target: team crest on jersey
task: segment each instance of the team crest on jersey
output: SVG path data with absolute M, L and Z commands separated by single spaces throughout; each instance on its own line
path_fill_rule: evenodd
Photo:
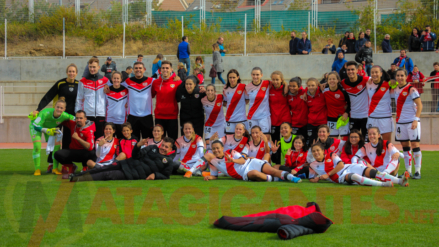
M 115 150 L 117 147 L 117 145 L 114 145 Z
M 171 84 L 170 87 L 173 88 L 175 87 L 175 84 Z
M 70 87 L 69 90 L 71 92 L 75 91 L 74 90 L 74 88 Z
M 381 91 L 385 91 L 387 89 L 385 87 L 381 87 L 380 89 Z
M 221 103 L 217 103 L 217 106 L 220 107 L 221 105 Z
M 266 89 L 266 87 L 262 87 L 262 91 L 265 91 Z
M 149 83 L 145 82 L 141 84 L 144 86 L 148 86 L 146 85 Z
M 162 162 L 165 163 L 169 162 L 167 161 L 166 158 L 163 158 Z
M 236 92 L 239 94 L 242 94 L 242 91 L 240 90 Z
M 98 80 L 98 83 L 101 84 L 102 84 L 102 80 Z
M 261 148 L 260 151 L 264 151 L 264 148 Z
M 239 147 L 242 148 L 245 146 L 242 144 L 240 144 Z
M 403 96 L 407 96 L 408 93 L 407 92 L 403 92 L 402 94 Z
M 121 95 L 124 96 L 125 94 L 125 92 L 121 92 Z
M 299 157 L 302 157 L 303 155 L 303 153 L 299 154 Z
M 362 85 L 358 85 L 357 88 L 358 89 L 360 90 L 364 87 Z
M 340 95 L 338 94 L 336 94 L 334 95 L 336 99 L 340 98 Z
M 192 148 L 195 148 L 196 146 L 197 145 L 192 145 Z
M 199 98 L 199 94 L 195 94 L 194 96 L 195 98 Z
M 83 133 L 80 133 L 80 136 L 83 137 Z
M 332 151 L 334 151 L 335 147 L 333 146 L 331 146 L 330 149 Z
M 327 159 L 326 162 L 328 162 L 328 163 L 332 161 L 331 159 Z
M 132 142 L 132 146 L 136 145 L 136 143 Z
M 56 122 L 57 125 L 61 124 L 61 122 Z

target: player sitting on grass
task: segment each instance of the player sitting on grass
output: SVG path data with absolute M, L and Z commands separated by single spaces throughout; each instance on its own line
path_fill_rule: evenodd
M 325 154 L 325 147 L 320 143 L 316 143 L 311 147 L 312 154 L 315 159 L 315 161 L 310 164 L 310 168 L 318 175 L 310 179 L 310 182 L 316 183 L 323 179 L 336 183 L 345 184 L 356 184 L 368 186 L 372 186 L 393 187 L 394 182 L 402 186 L 407 187 L 409 186 L 408 181 L 410 175 L 407 171 L 402 178 L 397 178 L 386 173 L 382 173 L 375 169 L 367 166 L 363 160 L 361 164 L 344 164 L 337 154 L 333 153 Z M 380 180 L 378 181 L 370 178 L 376 178 Z M 310 178 L 311 176 L 311 170 L 310 172 Z
M 46 137 L 46 141 L 48 140 L 48 136 L 53 136 L 58 134 L 59 130 L 55 128 L 61 124 L 61 123 L 67 120 L 74 120 L 75 117 L 65 112 L 66 106 L 66 102 L 62 100 L 58 100 L 55 105 L 55 108 L 47 108 L 39 112 L 38 116 L 34 116 L 32 112 L 29 116 L 31 122 L 29 126 L 30 133 L 33 144 L 33 158 L 35 169 L 34 175 L 41 175 L 40 164 L 41 138 L 42 133 L 44 133 Z M 59 162 L 53 157 L 53 168 L 52 173 L 60 175 L 62 173 L 58 170 L 58 166 Z M 53 151 L 53 156 L 60 148 L 61 140 L 57 137 Z
M 301 179 L 292 175 L 292 174 L 285 171 L 276 170 L 269 164 L 267 160 L 253 159 L 246 159 L 239 153 L 233 150 L 224 152 L 224 145 L 221 141 L 217 140 L 212 142 L 212 153 L 207 153 L 200 159 L 197 162 L 191 169 L 192 173 L 199 169 L 205 170 L 207 163 L 209 163 L 210 174 L 208 173 L 203 173 L 204 179 L 206 181 L 217 179 L 218 171 L 228 176 L 238 179 L 248 181 L 265 181 L 269 182 L 276 181 L 291 181 L 295 183 L 301 182 Z

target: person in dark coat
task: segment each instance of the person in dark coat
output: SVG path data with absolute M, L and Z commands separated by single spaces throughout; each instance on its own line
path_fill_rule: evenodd
M 151 180 L 169 179 L 175 165 L 173 161 L 175 154 L 173 147 L 174 140 L 168 137 L 164 137 L 162 143 L 159 147 L 155 145 L 150 145 L 144 148 L 141 148 L 149 141 L 145 138 L 137 143 L 132 152 L 132 158 L 125 160 L 115 162 L 112 164 L 96 168 L 76 174 L 71 174 L 69 178 L 71 182 L 88 181 L 125 180 L 138 180 L 142 179 Z
M 360 63 L 364 65 L 368 76 L 372 75 L 371 74 L 371 69 L 373 65 L 373 51 L 371 47 L 371 42 L 367 40 L 365 46 L 360 49 L 355 58 L 356 62 Z
M 297 46 L 297 54 L 305 55 L 309 55 L 311 53 L 312 49 L 311 41 L 307 38 L 307 34 L 306 32 L 302 32 L 302 39 L 299 40 Z
M 390 42 L 390 35 L 388 34 L 386 34 L 384 40 L 382 42 L 382 47 L 383 53 L 392 53 L 392 48 Z
M 344 36 L 340 39 L 338 47 L 341 48 L 343 44 L 346 44 L 346 42 L 349 36 L 349 31 L 346 31 Z
M 350 31 L 349 36 L 346 41 L 347 49 L 347 53 L 355 54 L 356 53 L 355 48 L 356 40 L 353 32 L 351 32 Z
M 366 38 L 365 40 L 365 36 L 364 32 L 360 32 L 358 38 L 358 39 L 355 44 L 355 50 L 358 54 L 358 51 L 360 51 L 360 49 L 364 47 L 367 40 Z
M 411 52 L 417 52 L 421 51 L 421 46 L 420 33 L 418 28 L 414 28 L 409 38 L 408 45 L 408 50 Z
M 205 115 L 203 106 L 201 102 L 201 99 L 206 96 L 204 88 L 199 88 L 199 80 L 195 75 L 191 75 L 182 83 L 179 86 L 176 93 L 176 98 L 177 102 L 180 102 L 180 117 L 181 135 L 183 135 L 183 124 L 188 121 L 192 122 L 196 134 L 203 137 L 204 129 L 204 119 Z
M 292 55 L 296 55 L 297 53 L 297 44 L 299 40 L 299 38 L 297 38 L 295 32 L 293 32 L 295 31 L 291 32 L 291 40 L 289 42 L 289 53 Z
M 366 32 L 364 38 L 369 41 L 371 41 L 371 36 L 370 38 L 371 32 L 371 30 L 370 29 L 366 29 Z

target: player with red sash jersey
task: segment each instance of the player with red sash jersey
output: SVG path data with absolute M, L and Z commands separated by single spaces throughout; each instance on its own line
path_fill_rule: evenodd
M 189 171 L 193 167 L 197 160 L 204 156 L 204 143 L 201 137 L 195 134 L 192 122 L 187 122 L 183 124 L 183 131 L 184 135 L 180 137 L 175 141 L 175 145 L 177 149 L 176 155 L 173 162 L 178 163 L 176 162 L 180 161 L 180 166 L 179 164 L 178 172 L 183 173 L 187 176 L 193 174 Z
M 342 151 L 340 157 L 344 164 L 349 164 L 353 163 L 351 161 L 352 159 L 358 151 L 359 150 L 363 147 L 365 143 L 364 138 L 360 131 L 355 129 L 351 130 L 347 139 L 342 149 Z M 370 164 L 370 160 L 366 157 L 363 157 L 365 161 Z
M 118 154 L 119 140 L 113 136 L 116 130 L 114 123 L 108 122 L 104 126 L 104 136 L 97 139 L 95 144 L 96 150 L 96 154 L 97 158 L 95 163 L 92 159 L 87 161 L 87 165 L 90 169 L 95 167 L 99 167 L 112 164 L 116 158 Z
M 148 145 L 141 147 L 143 148 L 147 146 L 154 145 L 158 146 L 160 148 L 161 144 L 162 145 L 164 134 L 164 128 L 160 124 L 156 124 L 153 129 L 153 138 L 149 138 L 147 144 Z
M 224 106 L 226 106 L 226 113 L 225 118 L 226 122 L 225 131 L 226 134 L 233 134 L 237 123 L 243 123 L 246 129 L 248 128 L 246 116 L 246 105 L 249 101 L 245 99 L 245 91 L 246 85 L 242 83 L 237 70 L 233 69 L 228 72 L 227 77 L 227 82 L 226 86 L 223 91 Z
M 406 82 L 407 75 L 407 71 L 399 68 L 396 73 L 396 79 L 398 83 L 398 87 L 395 88 L 394 92 L 394 96 L 396 104 L 396 127 L 395 140 L 400 141 L 403 148 L 406 169 L 411 175 L 412 171 L 412 156 L 410 153 L 410 147 L 413 151 L 413 160 L 415 167 L 415 174 L 413 175 L 413 179 L 421 179 L 421 171 L 422 155 L 420 147 L 421 127 L 420 117 L 423 107 L 419 93 L 414 87 Z
M 345 141 L 342 140 L 329 137 L 330 133 L 330 131 L 329 127 L 325 124 L 321 125 L 317 128 L 318 136 L 316 143 L 320 143 L 324 145 L 325 154 L 334 153 L 338 155 L 340 155 L 345 142 Z M 307 155 L 307 162 L 311 164 L 314 160 L 313 156 L 310 148 Z
M 215 94 L 215 87 L 212 83 L 206 87 L 206 96 L 203 98 L 201 100 L 206 115 L 204 136 L 206 143 L 206 150 L 210 150 L 210 138 L 214 133 L 218 133 L 218 137 L 221 138 L 225 136 L 224 128 L 225 124 L 225 120 L 223 108 L 223 94 Z
M 250 136 L 243 123 L 237 123 L 235 129 L 235 133 L 233 134 L 228 134 L 221 138 L 219 138 L 218 133 L 214 133 L 210 139 L 210 143 L 211 143 L 215 140 L 219 139 L 224 145 L 224 150 L 226 151 L 230 150 L 234 150 L 244 155 L 244 156 L 248 156 L 248 145 L 247 145 L 250 139 Z
M 368 167 L 364 163 L 346 164 L 334 153 L 325 153 L 324 146 L 320 143 L 316 143 L 311 148 L 313 156 L 315 160 L 310 165 L 310 177 L 311 177 L 310 181 L 315 183 L 321 180 L 325 180 L 336 183 L 343 184 L 354 184 L 370 186 L 393 187 L 393 184 L 399 184 L 404 187 L 408 187 L 409 186 L 408 182 L 409 176 L 408 172 L 400 179 L 385 173 L 380 172 L 374 168 Z M 372 178 L 380 179 L 380 181 L 370 179 Z
M 342 126 L 338 129 L 336 128 L 338 119 L 341 117 L 346 120 L 349 116 L 350 110 L 350 98 L 346 92 L 339 84 L 341 80 L 337 72 L 330 72 L 328 75 L 328 86 L 323 90 L 323 94 L 325 99 L 327 110 L 328 111 L 327 124 L 330 129 L 330 136 L 336 138 L 339 136 L 345 141 L 349 132 L 349 125 Z
M 251 130 L 251 139 L 247 146 L 248 150 L 248 157 L 251 158 L 270 160 L 271 146 L 270 142 L 267 140 L 266 135 L 263 134 L 260 127 L 258 126 L 253 126 Z
M 291 115 L 288 103 L 287 90 L 286 84 L 282 72 L 278 71 L 274 71 L 271 75 L 272 84 L 271 85 L 269 95 L 269 102 L 271 122 L 271 141 L 280 141 L 280 125 L 284 122 L 291 122 Z
M 303 100 L 303 98 L 307 92 L 301 85 L 302 81 L 300 77 L 294 77 L 289 81 L 288 104 L 290 109 L 291 115 L 292 135 L 300 135 L 304 136 L 307 141 L 307 133 L 308 115 L 308 111 L 307 102 Z
M 363 77 L 358 75 L 357 63 L 354 61 L 348 61 L 345 65 L 348 78 L 342 80 L 341 85 L 348 94 L 350 98 L 350 115 L 349 126 L 351 130 L 356 129 L 361 130 L 361 132 L 367 141 L 367 130 L 368 106 L 368 95 L 366 91 L 366 85 L 369 77 L 365 76 Z
M 291 173 L 294 175 L 298 174 L 298 177 L 305 178 L 309 176 L 309 167 L 304 165 L 307 163 L 307 154 L 308 150 L 305 138 L 301 135 L 297 135 L 293 140 L 293 147 L 289 148 L 285 156 L 285 165 L 275 165 L 274 168 L 277 169 L 286 171 Z
M 327 124 L 327 108 L 324 96 L 319 87 L 319 83 L 317 79 L 313 78 L 309 78 L 307 81 L 307 91 L 308 91 L 304 100 L 306 100 L 308 108 L 308 123 L 307 127 L 308 137 L 308 144 L 312 144 L 317 138 L 317 130 L 320 125 Z
M 116 128 L 116 135 L 119 139 L 123 139 L 122 128 L 122 124 L 126 122 L 127 118 L 127 111 L 128 89 L 121 85 L 122 75 L 120 72 L 115 71 L 112 75 L 112 79 L 113 85 L 109 88 L 109 92 L 106 92 L 106 122 L 111 122 L 115 124 Z
M 269 101 L 270 81 L 266 80 L 262 80 L 262 68 L 256 67 L 252 69 L 251 75 L 252 77 L 252 82 L 246 85 L 245 98 L 249 100 L 249 108 L 248 112 L 247 117 L 249 128 L 253 126 L 257 126 L 261 127 L 263 133 L 267 135 L 267 138 L 270 138 L 271 126 L 271 119 L 270 114 Z
M 246 181 L 265 181 L 269 182 L 276 181 L 291 181 L 295 183 L 301 182 L 301 179 L 285 171 L 276 170 L 269 164 L 267 160 L 253 159 L 245 159 L 238 151 L 230 150 L 225 152 L 222 141 L 216 140 L 212 142 L 212 153 L 207 153 L 200 159 L 197 162 L 191 169 L 192 173 L 200 169 L 206 169 L 208 162 L 210 171 L 209 175 L 204 176 L 204 180 L 207 181 L 217 179 L 219 172 L 233 178 Z
M 377 127 L 371 127 L 368 131 L 370 142 L 365 144 L 364 147 L 357 151 L 356 155 L 351 159 L 352 163 L 357 163 L 359 158 L 360 159 L 367 156 L 370 160 L 370 164 L 380 172 L 384 172 L 390 174 L 397 174 L 399 166 L 399 159 L 404 157 L 393 144 L 385 140 L 383 140 Z
M 384 140 L 390 141 L 392 132 L 393 132 L 394 128 L 391 105 L 391 96 L 393 93 L 393 89 L 391 89 L 389 84 L 390 76 L 379 66 L 373 66 L 371 70 L 371 78 L 366 85 L 367 91 L 369 98 L 369 110 L 368 115 L 367 128 L 374 127 L 378 127 L 381 133 Z

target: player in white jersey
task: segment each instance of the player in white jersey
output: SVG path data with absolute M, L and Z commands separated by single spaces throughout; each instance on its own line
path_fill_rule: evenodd
M 142 149 L 150 145 L 155 145 L 159 147 L 159 149 L 163 141 L 164 131 L 164 129 L 162 125 L 158 124 L 157 123 L 154 127 L 152 132 L 153 138 L 149 138 L 146 145 L 145 145 L 141 147 Z
M 396 73 L 396 79 L 399 85 L 394 89 L 394 94 L 396 105 L 396 127 L 395 140 L 400 141 L 403 148 L 404 153 L 405 167 L 407 171 L 412 172 L 412 157 L 414 158 L 415 172 L 413 179 L 421 179 L 421 173 L 422 155 L 420 147 L 421 127 L 420 117 L 423 107 L 420 96 L 416 88 L 415 88 L 406 82 L 407 75 L 407 71 L 403 69 L 398 69 Z M 410 147 L 413 151 L 413 157 L 410 153 Z
M 260 127 L 258 126 L 253 126 L 251 129 L 251 139 L 249 143 L 248 144 L 248 157 L 250 158 L 263 159 L 270 161 L 271 155 L 271 145 L 269 141 L 267 139 L 266 135 L 263 134 Z
M 191 172 L 201 169 L 204 170 L 209 162 L 210 173 L 203 173 L 204 179 L 206 181 L 217 179 L 219 172 L 233 178 L 248 181 L 265 181 L 269 182 L 274 181 L 291 181 L 295 183 L 301 182 L 301 179 L 292 175 L 292 174 L 285 171 L 276 170 L 269 164 L 267 160 L 253 159 L 245 159 L 240 153 L 233 150 L 231 151 L 224 152 L 223 143 L 218 140 L 212 142 L 212 153 L 207 153 L 191 168 Z
M 340 155 L 342 151 L 344 145 L 346 141 L 345 141 L 335 138 L 330 137 L 330 130 L 329 126 L 325 125 L 320 125 L 317 129 L 318 134 L 318 138 L 316 143 L 320 143 L 324 145 L 325 154 L 334 153 L 338 155 Z M 309 164 L 313 162 L 314 158 L 312 154 L 311 147 L 308 151 L 307 156 L 307 161 Z
M 108 122 L 104 125 L 104 136 L 97 139 L 95 144 L 96 150 L 96 154 L 97 158 L 95 163 L 92 159 L 87 161 L 87 166 L 90 168 L 98 167 L 112 164 L 115 160 L 118 154 L 117 152 L 119 144 L 119 140 L 113 136 L 116 130 L 114 123 Z
M 206 115 L 204 136 L 206 143 L 206 150 L 210 150 L 210 138 L 214 133 L 218 133 L 218 137 L 221 138 L 225 136 L 224 128 L 225 124 L 225 120 L 223 108 L 223 95 L 219 94 L 215 94 L 215 87 L 213 84 L 209 84 L 206 88 L 206 96 L 200 100 L 202 104 Z
M 227 75 L 227 82 L 226 86 L 223 91 L 223 96 L 224 104 L 226 107 L 226 111 L 225 118 L 226 122 L 225 131 L 226 134 L 233 134 L 237 123 L 243 123 L 246 129 L 248 128 L 246 116 L 246 105 L 249 101 L 245 99 L 245 91 L 246 85 L 242 83 L 237 70 L 231 69 Z
M 226 151 L 230 150 L 234 150 L 246 156 L 248 156 L 248 145 L 247 145 L 250 139 L 250 136 L 243 123 L 237 123 L 235 129 L 235 134 L 228 134 L 225 136 L 221 138 L 220 139 L 217 133 L 215 133 L 210 139 L 210 143 L 211 143 L 215 140 L 220 140 L 224 145 L 224 150 Z
M 369 108 L 367 126 L 368 129 L 372 127 L 378 127 L 382 135 L 383 140 L 390 141 L 392 132 L 393 132 L 394 128 L 391 105 L 391 94 L 393 94 L 393 90 L 389 84 L 390 76 L 379 66 L 373 66 L 371 70 L 371 79 L 368 81 L 366 86 L 369 99 Z
M 362 148 L 358 150 L 354 157 L 351 159 L 352 163 L 358 163 L 358 160 L 366 156 L 370 159 L 371 165 L 379 171 L 384 172 L 390 174 L 397 174 L 399 166 L 399 158 L 403 158 L 405 156 L 399 152 L 391 143 L 387 141 L 382 139 L 380 132 L 378 127 L 371 127 L 368 131 L 370 142 L 365 144 Z
M 337 154 L 333 153 L 325 153 L 325 147 L 320 143 L 316 143 L 311 148 L 313 156 L 315 160 L 310 165 L 310 182 L 318 182 L 321 180 L 325 180 L 341 184 L 355 184 L 369 186 L 393 187 L 394 182 L 395 183 L 405 187 L 409 186 L 408 182 L 409 176 L 408 172 L 400 179 L 367 166 L 364 162 L 348 164 L 344 164 Z M 380 181 L 373 180 L 372 178 L 380 179 Z
M 123 138 L 122 131 L 122 124 L 126 122 L 127 116 L 127 110 L 128 90 L 123 86 L 121 86 L 122 74 L 116 71 L 112 75 L 112 79 L 113 85 L 109 88 L 109 92 L 106 95 L 106 122 L 113 122 L 116 126 L 116 135 L 119 139 Z
M 187 177 L 192 175 L 192 172 L 189 171 L 194 165 L 197 161 L 199 159 L 204 156 L 204 143 L 201 137 L 195 134 L 194 128 L 192 123 L 188 122 L 183 124 L 183 131 L 184 135 L 180 137 L 175 141 L 175 145 L 177 149 L 176 155 L 174 159 L 174 163 L 180 161 L 180 165 L 178 171 L 182 173 L 185 172 Z
M 270 81 L 262 80 L 262 68 L 256 67 L 252 69 L 251 75 L 252 77 L 252 82 L 246 85 L 245 98 L 249 100 L 249 107 L 247 117 L 249 128 L 257 125 L 257 126 L 261 127 L 263 133 L 267 135 L 267 138 L 270 138 L 271 128 L 271 121 L 269 103 L 269 95 Z

